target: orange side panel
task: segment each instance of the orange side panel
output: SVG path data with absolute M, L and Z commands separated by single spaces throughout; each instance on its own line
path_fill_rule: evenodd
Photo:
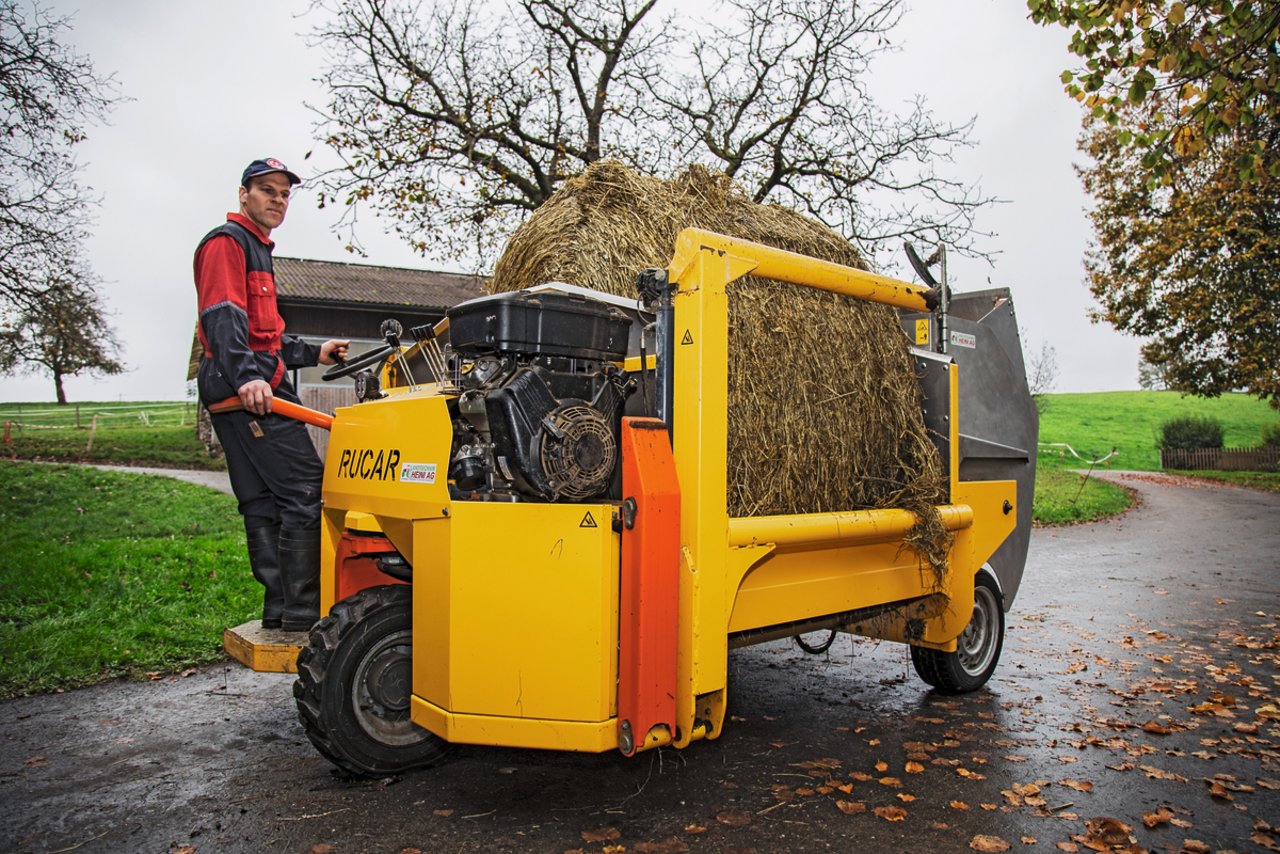
M 384 555 L 397 553 L 395 546 L 385 537 L 373 535 L 362 535 L 344 531 L 339 542 L 335 559 L 335 591 L 334 602 L 338 602 L 364 589 L 375 586 L 404 583 L 379 570 L 376 564 L 376 559 Z
M 628 755 L 675 739 L 676 702 L 680 494 L 669 436 L 664 422 L 649 418 L 624 418 L 622 425 L 623 494 L 619 641 L 618 712 L 620 750 Z

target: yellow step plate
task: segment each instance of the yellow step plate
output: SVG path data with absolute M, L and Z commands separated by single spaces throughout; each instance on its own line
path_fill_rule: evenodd
M 296 673 L 296 656 L 307 639 L 307 632 L 288 632 L 277 629 L 264 629 L 258 619 L 233 628 L 224 629 L 224 650 L 231 656 L 253 670 L 259 672 Z

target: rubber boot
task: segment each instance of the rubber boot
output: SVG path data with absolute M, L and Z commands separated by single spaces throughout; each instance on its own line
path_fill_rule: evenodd
M 279 552 L 280 525 L 272 525 L 246 529 L 246 538 L 250 564 L 254 577 L 264 586 L 264 596 L 262 616 L 262 627 L 269 629 L 280 629 L 284 602 Z
M 283 608 L 281 628 L 286 631 L 308 631 L 319 618 L 320 588 L 319 579 L 320 529 L 300 529 L 280 528 L 279 552 L 283 583 Z

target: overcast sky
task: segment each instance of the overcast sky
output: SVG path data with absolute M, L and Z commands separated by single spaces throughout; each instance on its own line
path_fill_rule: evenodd
M 308 0 L 221 0 L 213 4 L 161 0 L 57 0 L 46 5 L 60 14 L 75 13 L 72 41 L 104 73 L 115 72 L 125 101 L 80 149 L 84 180 L 102 200 L 88 259 L 106 282 L 104 295 L 122 342 L 128 373 L 100 380 L 82 377 L 66 382 L 70 400 L 180 400 L 196 311 L 190 261 L 197 241 L 237 206 L 238 175 L 251 159 L 278 156 L 305 178 L 314 171 L 302 156 L 316 148 L 308 103 L 323 103 L 324 93 L 316 83 L 324 57 L 306 44 Z M 961 292 L 999 284 L 1012 287 L 1027 352 L 1053 346 L 1060 364 L 1056 391 L 1098 391 L 1136 388 L 1138 342 L 1087 320 L 1090 303 L 1080 262 L 1088 241 L 1087 201 L 1072 170 L 1080 109 L 1062 93 L 1057 75 L 1072 62 L 1065 48 L 1066 32 L 1031 25 L 1020 0 L 915 0 L 894 36 L 902 51 L 879 62 L 871 89 L 886 106 L 902 105 L 915 94 L 924 94 L 936 115 L 956 122 L 975 117 L 974 148 L 960 155 L 950 175 L 979 182 L 983 191 L 1005 201 L 979 214 L 978 227 L 995 235 L 986 246 L 999 254 L 994 263 L 949 258 L 952 286 Z M 353 261 L 329 227 L 333 219 L 304 188 L 275 235 L 280 255 L 338 261 Z M 373 264 L 451 270 L 441 259 L 415 255 L 366 214 L 358 234 Z M 52 401 L 52 381 L 42 375 L 0 378 L 0 401 Z

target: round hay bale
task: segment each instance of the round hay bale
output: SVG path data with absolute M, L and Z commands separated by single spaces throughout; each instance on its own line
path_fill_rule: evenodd
M 900 507 L 917 511 L 923 523 L 909 538 L 939 570 L 945 557 L 945 534 L 933 508 L 946 497 L 941 459 L 924 428 L 916 379 L 906 340 L 892 308 L 794 285 L 747 277 L 729 285 L 728 446 L 728 512 L 734 517 Z M 637 174 L 618 162 L 597 162 L 554 194 L 513 234 L 496 266 L 491 286 L 497 293 L 557 280 L 611 293 L 634 297 L 636 276 L 645 268 L 669 264 L 679 231 L 694 226 L 866 270 L 866 264 L 852 246 L 832 230 L 790 209 L 752 202 L 727 176 L 695 165 L 669 181 Z

